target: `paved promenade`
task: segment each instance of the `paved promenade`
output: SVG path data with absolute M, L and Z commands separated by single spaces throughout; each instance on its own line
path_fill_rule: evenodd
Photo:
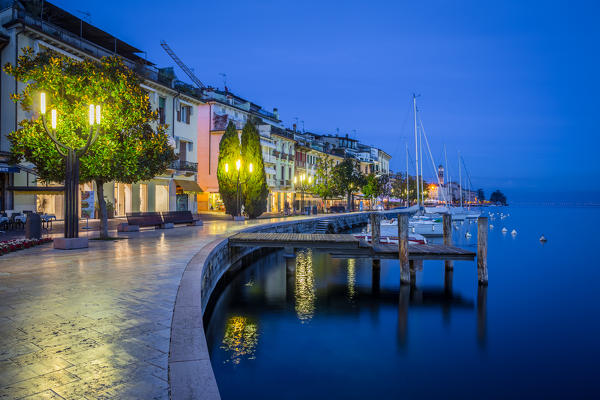
M 277 221 L 282 219 L 264 220 L 249 222 L 209 221 L 202 227 L 180 227 L 169 230 L 153 230 L 119 235 L 129 239 L 114 241 L 90 241 L 90 249 L 67 251 L 53 250 L 51 244 L 0 256 L 0 399 L 97 399 L 168 399 L 168 354 L 173 307 L 182 274 L 188 262 L 204 245 L 218 237 L 252 225 Z

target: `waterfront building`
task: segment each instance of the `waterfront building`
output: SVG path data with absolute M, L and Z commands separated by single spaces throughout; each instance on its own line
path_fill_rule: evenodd
M 276 184 L 277 176 L 277 157 L 273 156 L 277 151 L 276 140 L 271 137 L 271 127 L 281 128 L 281 122 L 278 117 L 277 108 L 271 112 L 267 111 L 258 105 L 236 95 L 227 90 L 220 90 L 213 88 L 208 88 L 203 91 L 203 104 L 198 107 L 198 134 L 197 138 L 198 148 L 198 184 L 204 190 L 198 197 L 198 211 L 224 211 L 224 206 L 220 196 L 217 175 L 219 144 L 227 126 L 230 121 L 234 123 L 239 135 L 247 121 L 254 123 L 259 130 L 261 138 L 261 146 L 267 179 L 267 183 L 271 191 L 281 186 Z M 267 211 L 271 211 L 272 200 L 270 197 L 267 207 Z
M 195 163 L 196 156 L 197 118 L 194 109 L 201 104 L 200 99 L 178 89 L 174 75 L 167 70 L 161 70 L 140 56 L 141 50 L 109 34 L 49 2 L 45 2 L 41 9 L 37 3 L 29 1 L 20 2 L 0 1 L 0 64 L 14 63 L 24 47 L 29 46 L 36 52 L 51 50 L 78 59 L 88 58 L 98 60 L 103 56 L 119 55 L 125 64 L 144 78 L 143 88 L 148 92 L 151 104 L 160 114 L 160 123 L 168 124 L 173 145 L 179 157 L 166 174 L 149 181 L 131 185 L 114 182 L 105 183 L 104 188 L 105 198 L 114 205 L 116 216 L 135 211 L 163 211 L 185 209 L 195 212 L 196 206 L 195 194 L 200 190 L 196 182 L 197 167 Z M 9 165 L 10 144 L 7 138 L 8 134 L 17 129 L 19 121 L 30 116 L 25 114 L 18 105 L 10 101 L 10 94 L 23 89 L 24 85 L 1 71 L 0 108 L 0 210 L 6 212 L 36 211 L 56 215 L 58 219 L 63 217 L 63 188 L 61 183 L 44 186 L 38 185 L 33 165 L 25 162 L 19 165 Z M 81 190 L 95 190 L 95 183 L 81 184 Z

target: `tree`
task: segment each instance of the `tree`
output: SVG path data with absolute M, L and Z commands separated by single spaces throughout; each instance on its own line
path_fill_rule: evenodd
M 334 160 L 326 154 L 325 157 L 318 157 L 315 175 L 315 181 L 312 188 L 313 193 L 320 197 L 323 201 L 325 210 L 327 209 L 326 204 L 327 200 L 338 195 L 334 181 L 333 173 L 334 167 Z
M 241 150 L 239 136 L 235 124 L 230 120 L 228 125 L 220 141 L 219 148 L 219 153 L 217 171 L 217 175 L 219 186 L 219 192 L 225 206 L 226 212 L 232 216 L 237 216 L 239 213 L 237 194 L 237 171 L 235 167 L 237 159 L 241 159 Z
M 407 188 L 406 183 L 407 175 L 402 173 L 398 173 L 395 178 L 391 180 L 391 187 L 392 195 L 397 198 L 404 200 L 407 198 L 406 194 Z M 413 176 L 408 175 L 409 185 L 408 192 L 409 201 L 413 201 L 416 202 L 418 190 L 417 189 L 417 179 Z
M 490 202 L 497 204 L 507 205 L 507 199 L 505 195 L 499 190 L 495 190 L 491 195 L 490 198 Z
M 484 190 L 480 188 L 480 189 L 477 190 L 477 194 L 478 202 L 482 203 L 483 202 L 485 201 L 485 197 Z
M 242 197 L 245 211 L 251 219 L 256 218 L 266 211 L 267 207 L 267 200 L 269 191 L 267 185 L 259 134 L 254 124 L 248 121 L 245 125 L 242 131 L 241 142 L 241 152 L 244 165 L 242 177 L 243 175 L 244 188 Z M 252 164 L 252 172 L 249 171 L 249 164 Z
M 371 210 L 373 205 L 374 200 L 381 195 L 382 191 L 382 186 L 380 181 L 374 173 L 371 173 L 365 177 L 362 187 L 362 192 L 365 198 L 369 199 Z
M 19 102 L 23 110 L 34 117 L 20 121 L 18 130 L 9 134 L 12 162 L 19 162 L 24 159 L 34 164 L 39 178 L 42 182 L 64 182 L 65 162 L 45 132 L 39 113 L 39 97 L 41 92 L 45 92 L 47 97 L 47 109 L 57 109 L 57 123 L 56 136 L 62 142 L 73 147 L 80 147 L 84 144 L 81 133 L 88 128 L 88 104 L 102 104 L 102 113 L 100 134 L 97 140 L 80 160 L 80 183 L 95 181 L 97 189 L 101 218 L 100 237 L 108 237 L 107 209 L 103 191 L 103 183 L 114 181 L 132 183 L 149 179 L 165 172 L 171 162 L 176 158 L 166 132 L 166 126 L 156 124 L 158 113 L 151 110 L 148 95 L 141 87 L 142 80 L 116 56 L 105 57 L 98 61 L 88 59 L 77 60 L 52 51 L 46 51 L 34 54 L 33 49 L 26 47 L 15 65 L 9 64 L 4 65 L 4 72 L 27 84 L 22 91 L 11 96 L 14 102 Z
M 360 170 L 360 166 L 357 160 L 349 158 L 347 158 L 333 168 L 333 175 L 336 191 L 341 194 L 345 194 L 347 198 L 348 209 L 353 210 L 352 195 L 353 192 L 359 190 L 363 184 L 364 176 Z

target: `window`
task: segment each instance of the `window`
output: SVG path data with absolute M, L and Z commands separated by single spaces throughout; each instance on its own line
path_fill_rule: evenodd
M 166 122 L 166 112 L 165 108 L 166 102 L 166 98 L 162 97 L 159 97 L 158 107 L 159 119 L 159 123 L 161 124 L 165 124 Z
M 183 106 L 181 107 L 182 117 L 182 121 L 186 123 L 186 124 L 190 124 L 190 118 L 192 111 L 192 107 L 190 106 Z
M 184 106 L 182 105 L 177 111 L 177 120 L 178 122 L 182 122 L 186 124 L 190 124 L 190 116 L 192 112 L 192 107 L 190 106 Z

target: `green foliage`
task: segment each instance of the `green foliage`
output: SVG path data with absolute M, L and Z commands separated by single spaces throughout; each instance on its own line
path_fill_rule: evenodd
M 96 142 L 81 159 L 80 170 L 80 182 L 99 181 L 107 182 L 112 181 L 131 183 L 151 178 L 165 172 L 171 161 L 175 159 L 174 151 L 169 144 L 165 126 L 153 126 L 157 119 L 157 113 L 151 110 L 147 93 L 140 87 L 141 80 L 136 74 L 125 66 L 119 57 L 107 57 L 98 62 L 90 59 L 78 60 L 50 51 L 35 54 L 31 48 L 25 48 L 16 65 L 6 64 L 4 70 L 8 74 L 27 84 L 22 91 L 11 96 L 14 101 L 20 103 L 23 110 L 34 114 L 32 119 L 23 119 L 18 130 L 9 134 L 13 161 L 18 162 L 24 159 L 34 164 L 41 181 L 64 181 L 65 162 L 44 130 L 39 112 L 40 92 L 46 92 L 48 119 L 51 109 L 56 109 L 58 114 L 56 134 L 59 141 L 75 148 L 84 146 L 88 131 L 88 104 L 102 104 L 102 113 L 100 134 Z
M 396 198 L 406 200 L 406 190 L 407 192 L 406 181 L 407 177 L 405 173 L 398 173 L 394 177 L 390 179 L 391 189 L 391 196 Z M 413 176 L 408 176 L 409 185 L 408 189 L 409 193 L 409 202 L 416 202 L 418 190 L 417 189 L 417 179 Z
M 242 173 L 244 185 L 243 188 L 243 202 L 245 211 L 251 219 L 256 218 L 266 211 L 267 206 L 268 190 L 260 141 L 260 137 L 258 131 L 253 123 L 247 122 L 242 130 L 241 143 L 241 151 L 243 163 Z M 253 172 L 248 171 L 251 163 L 253 167 Z
M 374 204 L 374 202 L 377 198 L 389 195 L 391 190 L 390 180 L 388 175 L 375 175 L 373 172 L 365 177 L 363 182 L 362 191 L 364 197 L 370 200 L 371 208 Z
M 337 188 L 334 182 L 334 178 L 333 174 L 334 168 L 334 160 L 328 155 L 326 155 L 317 159 L 317 166 L 315 174 L 315 181 L 312 187 L 312 192 L 321 198 L 324 202 L 338 195 Z
M 498 204 L 507 205 L 507 199 L 505 195 L 499 190 L 495 190 L 491 195 L 489 200 L 493 203 Z
M 376 176 L 372 173 L 371 173 L 365 177 L 363 185 L 361 190 L 363 194 L 366 199 L 370 200 L 371 206 L 374 200 L 380 195 L 381 189 L 380 184 L 379 186 L 379 181 Z
M 358 191 L 362 186 L 364 182 L 364 176 L 360 170 L 360 165 L 358 161 L 350 158 L 347 158 L 333 168 L 333 175 L 336 191 L 341 194 L 346 194 L 349 207 L 352 210 L 353 206 L 351 199 L 352 193 Z
M 223 201 L 227 213 L 233 216 L 239 215 L 237 197 L 237 184 L 238 172 L 236 169 L 236 161 L 241 158 L 241 150 L 239 137 L 234 123 L 230 121 L 220 142 L 219 147 L 219 152 L 217 172 L 217 176 L 219 184 L 219 192 Z

